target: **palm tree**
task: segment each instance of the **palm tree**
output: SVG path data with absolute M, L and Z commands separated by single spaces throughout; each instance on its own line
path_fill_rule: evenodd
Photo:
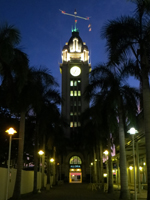
M 10 110 L 14 113 L 18 111 L 16 108 L 21 106 L 16 104 L 18 103 L 16 102 L 22 102 L 18 100 L 22 97 L 23 91 L 23 89 L 26 83 L 27 78 L 28 66 L 28 60 L 27 55 L 18 48 L 17 47 L 20 42 L 20 32 L 13 26 L 11 26 L 7 24 L 6 24 L 0 27 L 0 74 L 2 77 L 2 87 L 5 92 L 6 98 L 6 104 Z M 18 163 L 17 167 L 18 167 L 17 173 L 16 182 L 20 182 L 17 187 L 20 188 L 20 186 L 21 180 L 21 171 L 23 163 L 22 160 L 24 142 L 25 114 L 25 110 L 23 106 L 21 110 L 20 108 L 20 121 L 19 136 L 21 139 L 19 140 Z M 20 195 L 20 189 L 19 189 L 18 195 L 19 193 Z
M 102 111 L 101 113 L 103 118 L 102 119 L 102 131 L 105 136 L 107 139 L 107 146 L 109 154 L 108 155 L 108 179 L 107 177 L 108 185 L 108 193 L 112 193 L 113 191 L 113 184 L 112 167 L 112 160 L 111 156 L 113 144 L 112 142 L 112 138 L 115 138 L 117 133 L 118 133 L 118 127 L 117 120 L 116 115 L 117 117 L 116 109 L 114 109 L 114 108 L 110 102 L 109 95 L 107 100 L 107 96 L 104 98 L 101 105 Z
M 9 107 L 12 112 L 17 113 L 18 113 L 20 121 L 19 128 L 19 142 L 18 149 L 17 168 L 17 172 L 15 186 L 13 195 L 13 199 L 17 200 L 20 199 L 21 191 L 21 172 L 23 168 L 23 160 L 24 148 L 24 144 L 25 128 L 26 114 L 28 110 L 30 99 L 28 95 L 29 91 L 29 88 L 27 84 L 27 80 L 23 87 L 22 88 L 20 91 L 20 85 L 18 85 L 19 81 L 17 78 L 15 78 L 11 88 L 12 88 L 12 93 L 9 93 L 10 95 L 11 102 L 9 102 Z
M 83 133 L 84 131 L 86 141 L 90 144 L 90 151 L 92 148 L 96 152 L 97 164 L 97 168 L 96 179 L 101 185 L 101 187 L 102 191 L 104 187 L 103 170 L 103 149 L 109 147 L 109 153 L 110 151 L 109 158 L 109 168 L 110 174 L 109 178 L 108 191 L 109 193 L 113 192 L 113 184 L 112 173 L 111 152 L 111 146 L 110 131 L 112 134 L 113 128 L 112 130 L 112 125 L 116 124 L 116 118 L 115 120 L 116 114 L 114 117 L 114 113 L 113 111 L 109 109 L 110 102 L 107 101 L 105 97 L 107 95 L 100 95 L 95 92 L 91 94 L 87 94 L 89 93 L 89 87 L 91 87 L 91 85 L 89 85 L 86 90 L 85 92 L 86 94 L 86 98 L 90 98 L 92 102 L 92 107 L 87 110 L 84 112 L 82 117 L 84 122 L 83 129 Z M 92 141 L 91 138 L 91 134 L 92 136 Z
M 43 103 L 43 98 L 41 95 L 39 98 L 39 92 L 41 92 L 41 88 L 44 87 L 44 94 L 47 98 L 51 99 L 51 105 L 57 103 L 60 99 L 58 92 L 50 86 L 56 86 L 57 84 L 52 75 L 48 74 L 46 70 L 40 70 L 36 71 L 32 69 L 29 69 L 28 64 L 28 60 L 26 54 L 21 51 L 20 49 L 16 48 L 20 41 L 20 34 L 18 30 L 14 26 L 10 26 L 6 24 L 0 28 L 0 73 L 2 77 L 2 87 L 5 92 L 7 96 L 6 101 L 7 99 L 6 105 L 7 104 L 9 108 L 12 112 L 16 113 L 16 112 L 20 114 L 20 119 L 19 138 L 21 138 L 19 141 L 18 153 L 17 170 L 16 182 L 13 197 L 16 200 L 20 198 L 21 182 L 21 172 L 23 165 L 23 151 L 24 145 L 25 123 L 25 116 L 31 106 L 31 105 L 37 108 L 41 108 L 41 103 Z M 34 100 L 38 96 L 38 101 Z M 51 87 L 51 89 L 47 89 Z
M 39 146 L 41 147 L 45 146 L 45 154 L 47 157 L 47 183 L 48 185 L 50 180 L 49 177 L 50 177 L 49 174 L 50 173 L 49 169 L 50 165 L 49 160 L 50 162 L 50 155 L 52 158 L 52 151 L 55 145 L 55 139 L 59 133 L 56 131 L 58 126 L 60 125 L 60 114 L 58 109 L 57 104 L 52 103 L 47 101 L 48 104 L 41 107 L 41 111 L 37 113 L 36 114 L 36 120 L 39 125 L 37 131 L 39 132 L 38 137 L 38 139 L 34 138 L 39 141 L 38 142 Z M 35 180 L 34 186 L 34 192 L 36 192 L 37 181 Z M 37 156 L 34 156 L 35 159 L 35 161 Z M 36 180 L 36 174 L 35 173 L 35 178 Z M 37 154 L 37 150 L 35 153 Z M 58 95 L 57 92 L 56 95 Z
M 45 91 L 44 95 L 48 97 L 50 95 L 53 102 L 54 103 L 55 103 L 54 98 L 54 94 L 56 94 L 55 90 L 51 88 L 51 90 L 49 89 L 51 86 L 56 84 L 56 83 L 52 75 L 47 73 L 46 69 L 41 70 L 43 69 L 36 70 L 32 68 L 31 67 L 28 71 L 26 84 L 24 86 L 21 91 L 18 91 L 14 92 L 14 94 L 16 101 L 14 102 L 12 101 L 13 104 L 16 105 L 17 102 L 17 110 L 15 106 L 15 109 L 19 114 L 20 112 L 20 126 L 19 137 L 21 138 L 19 141 L 18 156 L 17 167 L 17 171 L 16 182 L 13 197 L 13 199 L 20 199 L 21 189 L 21 171 L 23 167 L 23 154 L 24 144 L 25 124 L 26 119 L 25 117 L 27 112 L 33 108 L 37 107 L 37 112 L 41 111 L 41 108 L 44 103 L 43 102 L 43 96 L 41 95 L 41 91 Z M 16 87 L 18 80 L 19 79 L 15 79 L 14 84 Z M 37 129 L 37 132 L 39 132 L 39 129 Z
M 12 25 L 8 25 L 7 23 L 3 25 L 1 25 L 0 30 L 0 74 L 2 78 L 2 85 L 6 85 L 4 84 L 11 86 L 12 80 L 13 82 L 13 76 L 18 77 L 18 82 L 20 91 L 23 86 L 27 76 L 28 60 L 27 55 L 22 51 L 18 48 L 18 44 L 19 46 L 21 36 L 19 30 Z M 19 79 L 20 75 L 22 77 Z
M 34 172 L 34 191 L 36 194 L 37 190 L 37 170 L 38 156 L 37 152 L 40 141 L 43 141 L 43 138 L 46 138 L 46 142 L 47 140 L 50 135 L 54 125 L 59 121 L 60 116 L 57 105 L 58 106 L 61 100 L 60 96 L 56 88 L 58 85 L 54 78 L 48 70 L 44 68 L 40 68 L 36 71 L 33 67 L 31 70 L 31 78 L 30 76 L 31 83 L 29 84 L 32 92 L 31 109 L 35 116 L 36 127 L 35 130 L 35 135 L 34 139 L 35 141 L 35 145 L 34 162 L 35 160 L 34 167 L 35 171 Z
M 148 192 L 147 199 L 150 199 L 150 154 L 149 150 L 150 142 L 150 103 L 149 105 L 150 99 L 149 79 L 150 63 L 150 33 L 150 0 L 137 0 L 133 2 L 136 3 L 136 9 L 132 17 L 127 16 L 123 16 L 114 20 L 108 22 L 103 28 L 102 37 L 106 38 L 107 44 L 107 49 L 109 53 L 109 61 L 114 63 L 118 63 L 125 57 L 130 56 L 135 57 L 136 65 L 135 72 L 140 71 L 141 75 L 142 90 L 143 102 L 143 108 L 144 116 L 145 130 L 146 152 L 147 164 L 148 186 Z
M 96 106 L 91 106 L 91 107 L 84 111 L 81 116 L 81 121 L 82 129 L 84 140 L 83 139 L 84 143 L 83 146 L 85 146 L 86 152 L 91 155 L 92 158 L 97 158 L 98 162 L 97 160 L 96 168 L 94 165 L 94 180 L 92 181 L 99 182 L 100 180 L 99 162 L 99 143 L 101 135 L 100 134 L 100 129 L 101 131 L 100 124 L 100 115 Z M 91 150 L 92 148 L 92 152 Z M 96 156 L 93 156 L 94 155 Z
M 123 66 L 121 69 L 117 68 L 115 68 L 115 74 L 108 66 L 100 65 L 94 69 L 91 73 L 89 89 L 89 91 L 92 94 L 96 92 L 106 97 L 106 100 L 110 102 L 106 104 L 108 105 L 110 104 L 109 108 L 110 108 L 116 112 L 117 114 L 116 118 L 118 119 L 119 127 L 119 133 L 120 155 L 120 159 L 121 157 L 120 163 L 121 185 L 121 187 L 120 198 L 125 199 L 129 199 L 128 181 L 127 178 L 126 162 L 125 143 L 125 120 L 128 116 L 128 118 L 134 114 L 134 116 L 137 110 L 136 102 L 136 98 L 138 94 L 138 93 L 136 89 L 129 87 L 129 85 L 125 83 L 126 72 Z
M 101 146 L 103 141 L 103 147 L 108 148 L 109 152 L 109 158 L 108 167 L 109 175 L 107 179 L 108 179 L 108 193 L 112 193 L 113 192 L 113 188 L 112 169 L 111 154 L 111 150 L 112 144 L 110 134 L 110 132 L 112 136 L 115 137 L 114 133 L 118 132 L 117 130 L 118 128 L 116 116 L 116 110 L 112 106 L 110 102 L 110 101 L 109 97 L 108 99 L 106 93 L 101 93 L 100 95 L 98 91 L 92 91 L 92 94 L 90 94 L 91 98 L 93 102 L 93 107 L 95 111 L 92 116 L 92 120 L 97 122 L 97 126 L 96 126 L 99 130 L 98 134 L 99 136 L 98 143 L 101 150 L 100 151 L 100 167 L 100 182 L 102 183 L 102 187 L 101 187 L 103 190 L 103 174 L 102 170 L 103 166 L 103 153 L 102 148 Z M 93 81 L 87 88 L 87 93 L 91 91 L 88 90 L 97 86 L 95 84 Z M 92 74 L 90 78 L 93 79 Z M 104 147 L 104 142 L 106 143 Z

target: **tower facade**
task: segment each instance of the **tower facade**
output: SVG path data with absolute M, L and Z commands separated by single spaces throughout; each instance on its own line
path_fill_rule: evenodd
M 65 135 L 69 138 L 74 138 L 79 131 L 81 125 L 80 120 L 80 116 L 83 111 L 89 107 L 89 103 L 84 99 L 83 94 L 87 85 L 88 85 L 89 81 L 89 73 L 91 70 L 91 66 L 89 63 L 89 51 L 86 45 L 82 40 L 79 35 L 78 29 L 77 31 L 76 29 L 72 31 L 72 36 L 63 48 L 62 53 L 62 64 L 60 65 L 60 69 L 62 76 L 62 94 L 63 102 L 61 110 L 62 108 L 62 115 L 67 119 L 69 126 L 65 131 Z
M 83 96 L 85 89 L 89 83 L 89 73 L 91 70 L 91 66 L 89 63 L 89 52 L 88 48 L 81 38 L 80 38 L 78 30 L 75 28 L 72 32 L 72 36 L 63 48 L 62 53 L 62 62 L 60 65 L 60 71 L 62 75 L 62 97 L 63 101 L 61 109 L 62 115 L 67 121 L 69 125 L 64 129 L 65 136 L 69 139 L 70 143 L 67 149 L 68 154 L 64 156 L 60 168 L 61 166 L 62 175 L 65 181 L 80 183 L 86 180 L 90 172 L 87 161 L 88 161 L 88 156 L 85 151 L 82 145 L 81 136 L 82 135 L 80 117 L 81 113 L 85 111 L 89 106 L 89 102 L 85 100 L 84 96 Z

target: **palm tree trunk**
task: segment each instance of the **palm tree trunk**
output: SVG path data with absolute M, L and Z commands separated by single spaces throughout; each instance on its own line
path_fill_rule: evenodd
M 38 166 L 38 158 L 37 154 L 38 150 L 37 144 L 35 144 L 34 149 L 34 182 L 33 193 L 37 193 L 37 180 Z
M 123 116 L 121 107 L 119 107 L 119 136 L 120 152 L 120 172 L 121 184 L 120 199 L 122 199 L 126 200 L 130 199 L 130 196 L 128 186 L 127 168 L 126 161 L 125 143 L 125 136 L 124 129 Z
M 44 189 L 44 173 L 45 167 L 44 169 L 45 165 L 44 167 L 45 163 L 45 154 L 43 155 L 42 160 L 42 187 L 40 188 Z M 43 136 L 43 149 L 44 153 L 45 153 L 45 133 Z
M 103 170 L 103 150 L 102 141 L 100 141 L 100 146 L 99 144 L 100 148 L 100 180 L 101 186 L 101 190 L 104 191 L 104 183 Z
M 38 123 L 37 121 L 36 128 L 34 136 L 35 145 L 34 148 L 34 180 L 33 193 L 37 193 L 38 189 L 37 188 L 37 179 L 38 165 L 38 133 L 39 129 L 38 126 L 39 128 Z
M 93 147 L 94 159 L 94 167 L 93 165 L 94 169 L 94 171 L 93 169 L 94 173 L 93 182 L 96 183 L 97 183 L 97 162 L 95 161 L 97 157 L 96 156 L 95 147 Z
M 108 179 L 108 193 L 112 193 L 113 191 L 113 183 L 112 170 L 112 166 L 111 151 L 111 139 L 109 135 L 108 140 L 108 149 L 109 153 L 108 162 L 108 167 L 109 171 L 108 169 L 109 174 Z
M 49 190 L 50 188 L 50 155 L 48 151 L 47 154 L 47 184 L 46 189 Z
M 23 167 L 23 156 L 24 142 L 25 126 L 25 113 L 27 112 L 23 111 L 21 112 L 20 121 L 19 136 L 19 142 L 18 153 L 17 168 L 16 182 L 15 184 L 14 193 L 12 199 L 17 200 L 19 200 L 21 196 L 21 175 Z
M 143 82 L 143 100 L 144 116 L 145 133 L 146 149 L 146 155 L 147 163 L 146 161 L 147 169 L 147 182 L 148 186 L 147 189 L 148 187 L 147 194 L 147 199 L 150 199 L 150 149 L 149 151 L 150 143 L 150 94 L 149 81 L 147 73 L 146 73 L 144 69 L 143 72 L 142 76 Z
M 99 149 L 99 145 L 97 143 L 96 147 L 96 151 L 97 161 L 97 180 L 99 184 L 100 182 L 100 157 L 99 153 L 100 153 Z

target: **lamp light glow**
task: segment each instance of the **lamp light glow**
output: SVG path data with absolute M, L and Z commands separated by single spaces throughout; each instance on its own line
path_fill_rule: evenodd
M 104 155 L 108 155 L 109 152 L 106 150 L 102 153 L 106 154 Z
M 130 128 L 130 130 L 126 131 L 132 135 L 136 134 L 137 133 L 139 132 L 134 128 L 132 128 L 134 127 Z
M 37 153 L 40 155 L 43 155 L 44 153 L 45 152 L 41 150 Z
M 142 171 L 143 167 L 142 168 L 140 165 L 139 170 Z
M 15 130 L 13 129 L 15 128 L 10 127 L 12 128 L 9 128 L 9 129 L 4 132 L 6 132 L 10 135 L 15 135 L 13 134 L 18 132 Z
M 50 162 L 54 162 L 54 159 L 52 158 L 51 157 Z

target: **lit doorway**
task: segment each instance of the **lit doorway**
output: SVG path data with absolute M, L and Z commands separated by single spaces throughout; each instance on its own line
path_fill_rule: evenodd
M 69 183 L 82 183 L 82 164 L 81 166 L 82 162 L 81 160 L 78 156 L 74 156 L 70 158 L 69 163 Z
M 69 175 L 69 182 L 72 183 L 82 183 L 82 173 L 80 173 L 70 172 Z

